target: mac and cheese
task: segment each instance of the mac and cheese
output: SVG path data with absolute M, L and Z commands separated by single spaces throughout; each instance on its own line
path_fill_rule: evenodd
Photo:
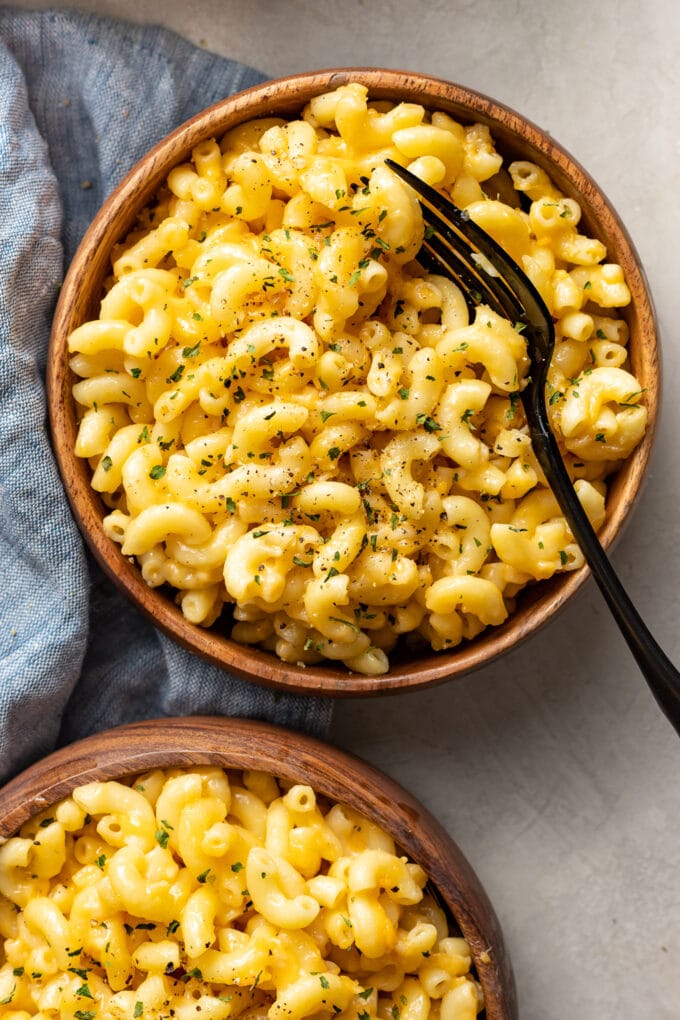
M 424 271 L 416 260 L 425 231 L 417 199 L 383 163 L 388 155 L 452 197 L 521 264 L 540 292 L 555 320 L 557 343 L 549 378 L 549 414 L 579 497 L 596 528 L 605 516 L 606 477 L 641 439 L 647 421 L 639 383 L 627 368 L 628 327 L 616 310 L 631 300 L 620 266 L 607 262 L 604 244 L 579 232 L 580 208 L 530 162 L 516 162 L 505 168 L 486 126 L 462 124 L 412 103 L 368 103 L 365 87 L 352 83 L 311 101 L 297 121 L 263 118 L 196 145 L 190 161 L 172 170 L 164 187 L 113 257 L 112 273 L 98 319 L 76 328 L 69 340 L 81 419 L 75 452 L 90 461 L 93 485 L 110 508 L 103 527 L 126 555 L 136 557 L 149 586 L 172 585 L 186 618 L 207 627 L 232 606 L 234 640 L 262 645 L 287 662 L 308 664 L 328 659 L 369 675 L 383 673 L 398 638 L 445 650 L 506 619 L 522 586 L 584 563 L 533 453 L 519 398 L 528 366 L 522 331 L 481 304 L 471 314 L 460 289 L 445 277 Z
M 70 797 L 27 822 L 19 834 L 0 846 L 0 1016 L 12 1020 L 57 1017 L 67 1020 L 304 1020 L 473 1020 L 484 1006 L 481 987 L 472 975 L 470 951 L 464 939 L 450 932 L 445 915 L 424 887 L 427 879 L 421 867 L 399 854 L 390 836 L 352 808 L 318 799 L 310 786 L 287 783 L 261 772 L 228 773 L 217 767 L 156 770 L 130 781 L 93 782 L 76 789 Z

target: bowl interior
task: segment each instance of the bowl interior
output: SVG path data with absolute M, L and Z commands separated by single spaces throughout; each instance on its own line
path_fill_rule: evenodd
M 273 655 L 230 641 L 224 623 L 207 630 L 188 623 L 164 589 L 149 590 L 137 569 L 104 534 L 101 525 L 105 507 L 90 486 L 88 465 L 73 454 L 78 423 L 71 393 L 74 378 L 68 367 L 67 337 L 74 328 L 96 315 L 113 245 L 123 239 L 141 209 L 151 200 L 171 167 L 185 160 L 199 140 L 220 135 L 239 123 L 263 115 L 295 116 L 312 97 L 353 80 L 366 84 L 373 99 L 409 100 L 447 112 L 464 123 L 479 121 L 488 125 L 501 153 L 508 158 L 528 159 L 543 167 L 566 195 L 577 199 L 582 207 L 584 228 L 606 244 L 609 259 L 622 265 L 633 299 L 624 313 L 631 331 L 630 364 L 645 391 L 649 425 L 644 440 L 609 483 L 608 516 L 599 536 L 606 547 L 619 531 L 637 495 L 651 451 L 659 401 L 659 369 L 653 309 L 639 260 L 628 234 L 607 199 L 583 168 L 546 133 L 499 102 L 451 83 L 412 73 L 358 68 L 305 74 L 267 83 L 220 102 L 189 121 L 164 140 L 135 167 L 105 203 L 84 238 L 66 278 L 55 315 L 48 364 L 48 399 L 55 452 L 73 511 L 88 544 L 107 575 L 163 630 L 195 653 L 250 680 L 295 691 L 337 695 L 368 694 L 424 686 L 469 673 L 529 636 L 552 616 L 587 579 L 586 568 L 529 586 L 519 595 L 517 608 L 502 626 L 488 629 L 473 641 L 444 653 L 427 652 L 415 658 L 394 655 L 389 673 L 379 677 L 364 676 L 328 665 L 301 667 L 280 662 Z
M 479 881 L 459 848 L 426 809 L 400 786 L 358 758 L 351 756 L 315 739 L 263 723 L 237 719 L 193 717 L 147 721 L 99 733 L 60 750 L 33 765 L 6 785 L 0 794 L 0 842 L 14 834 L 29 817 L 65 798 L 78 786 L 94 780 L 119 778 L 155 768 L 212 764 L 238 769 L 259 769 L 287 779 L 307 784 L 334 801 L 345 802 L 374 820 L 393 837 L 402 850 L 425 869 L 458 927 L 470 946 L 477 976 L 484 990 L 487 1020 L 512 1020 L 517 1016 L 514 980 L 498 919 Z

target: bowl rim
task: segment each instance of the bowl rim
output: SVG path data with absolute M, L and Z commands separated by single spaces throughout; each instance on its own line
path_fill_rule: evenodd
M 14 777 L 0 791 L 0 845 L 17 832 L 28 819 L 57 803 L 85 782 L 122 778 L 162 767 L 214 764 L 235 769 L 257 768 L 283 778 L 305 783 L 334 801 L 345 802 L 378 822 L 395 840 L 399 848 L 424 867 L 470 945 L 473 961 L 487 1002 L 487 1020 L 517 1020 L 516 990 L 511 964 L 497 915 L 480 881 L 459 846 L 438 821 L 415 797 L 390 777 L 361 758 L 311 736 L 268 723 L 248 719 L 211 716 L 192 716 L 153 719 L 118 726 L 89 736 L 49 754 Z
M 74 455 L 75 411 L 69 388 L 73 378 L 67 363 L 66 343 L 69 332 L 87 317 L 84 282 L 100 273 L 113 244 L 129 230 L 138 211 L 150 200 L 171 167 L 182 161 L 197 142 L 254 117 L 301 109 L 311 96 L 354 80 L 366 84 L 373 99 L 404 93 L 431 108 L 447 109 L 466 122 L 476 120 L 489 125 L 501 151 L 511 149 L 514 142 L 548 169 L 552 178 L 568 193 L 578 193 L 588 217 L 597 222 L 599 235 L 615 241 L 614 257 L 623 267 L 634 301 L 629 314 L 635 313 L 640 337 L 632 352 L 648 370 L 644 379 L 649 425 L 641 443 L 610 480 L 608 517 L 599 535 L 605 549 L 618 537 L 641 488 L 655 437 L 661 386 L 658 333 L 653 305 L 639 257 L 627 230 L 603 191 L 570 153 L 538 126 L 505 104 L 453 82 L 414 72 L 358 67 L 311 71 L 265 82 L 217 102 L 177 127 L 139 160 L 104 202 L 78 247 L 65 278 L 54 315 L 47 365 L 47 396 L 53 447 L 70 506 L 86 543 L 109 579 L 160 629 L 188 650 L 248 681 L 293 692 L 335 696 L 372 695 L 417 689 L 465 676 L 511 650 L 547 623 L 585 583 L 590 574 L 587 567 L 528 586 L 520 595 L 517 607 L 502 626 L 485 630 L 478 637 L 447 652 L 426 652 L 416 660 L 400 662 L 395 655 L 388 673 L 374 678 L 324 664 L 301 666 L 280 662 L 273 654 L 236 643 L 216 629 L 204 629 L 189 623 L 167 593 L 147 587 L 138 568 L 130 563 L 101 529 L 104 505 L 91 487 L 88 464 Z M 127 209 L 126 217 L 116 220 L 117 212 Z

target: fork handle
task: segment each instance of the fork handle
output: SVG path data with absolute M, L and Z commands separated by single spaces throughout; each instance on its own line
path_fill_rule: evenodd
M 559 448 L 552 432 L 543 430 L 544 444 L 534 443 L 534 449 L 559 505 L 605 599 L 658 704 L 680 736 L 680 674 L 651 634 L 618 578 L 578 498 L 563 462 Z

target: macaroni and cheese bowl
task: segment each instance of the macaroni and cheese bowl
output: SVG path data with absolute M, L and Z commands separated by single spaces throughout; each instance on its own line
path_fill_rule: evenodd
M 528 367 L 521 330 L 481 305 L 470 308 L 455 285 L 416 263 L 424 228 L 414 196 L 383 165 L 388 154 L 452 196 L 522 264 L 553 312 L 558 340 L 549 393 L 550 416 L 580 497 L 606 546 L 616 537 L 638 492 L 650 452 L 658 406 L 659 378 L 654 315 L 639 261 L 623 225 L 595 182 L 553 139 L 506 106 L 456 85 L 415 74 L 359 69 L 305 74 L 256 87 L 209 108 L 166 138 L 135 167 L 104 205 L 87 233 L 66 278 L 55 315 L 48 369 L 48 394 L 55 451 L 76 518 L 95 556 L 111 578 L 159 627 L 196 653 L 250 680 L 294 690 L 350 695 L 421 686 L 466 674 L 509 649 L 545 623 L 583 583 L 588 573 L 532 453 L 518 398 Z
M 32 1015 L 35 1010 L 102 1017 L 176 1016 L 300 1018 L 441 1016 L 447 1020 L 513 1020 L 517 1015 L 513 976 L 497 918 L 475 874 L 446 832 L 409 793 L 365 763 L 312 738 L 253 721 L 196 717 L 138 723 L 97 734 L 56 752 L 19 775 L 0 792 L 0 1015 Z

